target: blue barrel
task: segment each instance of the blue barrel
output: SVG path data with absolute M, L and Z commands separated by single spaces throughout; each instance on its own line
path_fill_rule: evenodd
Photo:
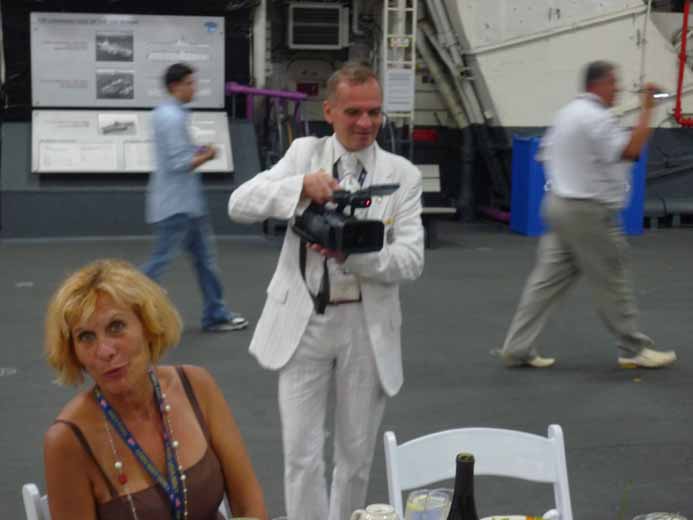
M 549 188 L 546 181 L 542 164 L 537 161 L 536 157 L 540 141 L 539 137 L 527 137 L 513 136 L 512 173 L 511 212 L 510 228 L 514 232 L 530 236 L 537 236 L 543 234 L 545 227 L 540 215 L 540 207 L 544 194 Z M 644 147 L 638 160 L 633 165 L 629 187 L 629 203 L 621 214 L 624 232 L 629 235 L 643 234 L 645 186 L 648 150 Z

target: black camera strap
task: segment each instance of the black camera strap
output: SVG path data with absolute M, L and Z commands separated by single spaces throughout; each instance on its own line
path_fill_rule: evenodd
M 308 243 L 303 239 L 300 240 L 300 251 L 299 258 L 301 273 L 309 293 L 314 303 L 315 310 L 317 314 L 324 314 L 326 308 L 329 301 L 330 287 L 329 277 L 327 263 L 327 257 L 324 257 L 323 262 L 323 273 L 319 291 L 316 295 L 312 294 L 308 286 L 305 274 L 306 270 L 307 252 L 307 247 Z
M 305 239 L 301 238 L 299 249 L 299 261 L 301 273 L 309 293 L 314 303 L 315 310 L 317 314 L 324 314 L 326 308 L 329 302 L 330 290 L 330 282 L 326 256 L 323 260 L 323 273 L 319 290 L 317 294 L 311 293 L 307 283 L 306 277 L 307 247 L 308 243 Z M 363 186 L 367 172 L 363 167 L 358 179 L 359 186 Z M 337 167 L 339 160 L 333 164 L 333 177 L 337 180 L 339 180 L 338 168 Z

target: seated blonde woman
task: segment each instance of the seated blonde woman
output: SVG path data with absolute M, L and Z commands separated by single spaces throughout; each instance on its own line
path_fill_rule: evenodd
M 161 288 L 128 263 L 112 260 L 100 260 L 88 265 L 67 278 L 52 298 L 46 317 L 45 346 L 49 363 L 57 372 L 59 382 L 69 385 L 81 384 L 87 374 L 94 385 L 81 392 L 66 405 L 45 435 L 45 467 L 50 510 L 53 520 L 108 520 L 137 519 L 216 520 L 222 517 L 217 511 L 226 492 L 234 516 L 267 518 L 262 492 L 232 414 L 215 380 L 205 369 L 193 366 L 159 366 L 158 362 L 167 349 L 179 342 L 181 330 L 181 318 Z

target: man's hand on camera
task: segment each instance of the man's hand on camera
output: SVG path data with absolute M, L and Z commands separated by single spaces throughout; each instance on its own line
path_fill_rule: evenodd
M 308 243 L 307 247 L 312 250 L 319 253 L 322 256 L 328 258 L 334 258 L 337 262 L 342 263 L 346 260 L 347 256 L 344 253 L 322 247 L 321 245 L 314 243 Z
M 331 200 L 333 191 L 338 188 L 338 182 L 328 173 L 323 170 L 320 170 L 303 176 L 303 187 L 301 196 L 308 198 L 318 204 L 323 204 Z

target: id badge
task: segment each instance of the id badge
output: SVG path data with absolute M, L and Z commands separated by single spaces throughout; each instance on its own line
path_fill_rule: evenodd
M 390 217 L 392 218 L 384 219 L 383 223 L 385 227 L 385 241 L 388 245 L 394 243 L 396 238 L 395 233 L 394 218 Z
M 387 245 L 391 244 L 395 242 L 395 232 L 394 227 L 395 226 L 391 225 L 386 228 L 385 237 Z
M 334 303 L 356 301 L 360 300 L 361 296 L 359 283 L 354 275 L 346 275 L 330 282 L 330 302 Z

